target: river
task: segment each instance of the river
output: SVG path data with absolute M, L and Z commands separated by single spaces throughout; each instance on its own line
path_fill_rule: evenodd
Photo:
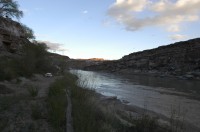
M 97 92 L 107 96 L 115 96 L 123 102 L 128 102 L 128 105 L 132 105 L 152 111 L 170 118 L 173 113 L 177 118 L 178 118 L 199 128 L 200 128 L 200 81 L 196 81 L 182 80 L 171 78 L 163 78 L 140 75 L 132 75 L 130 76 L 118 75 L 107 73 L 89 71 L 75 70 L 70 71 L 75 74 L 79 77 L 79 84 L 87 88 L 93 89 Z

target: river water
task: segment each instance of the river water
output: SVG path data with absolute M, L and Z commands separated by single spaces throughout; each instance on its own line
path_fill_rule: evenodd
M 200 128 L 200 81 L 195 81 L 183 80 L 164 78 L 152 77 L 148 76 L 136 75 L 127 76 L 111 74 L 109 73 L 105 73 L 89 71 L 75 70 L 71 70 L 71 72 L 79 76 L 79 84 L 87 88 L 95 89 L 95 91 L 107 96 L 115 96 L 123 102 L 129 102 L 128 105 L 133 105 L 138 107 L 147 109 L 156 113 L 161 114 L 169 118 L 173 114 L 178 118 L 199 128 Z

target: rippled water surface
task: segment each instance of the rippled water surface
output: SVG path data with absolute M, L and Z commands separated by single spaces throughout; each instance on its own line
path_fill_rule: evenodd
M 102 73 L 89 71 L 75 70 L 71 70 L 71 72 L 79 76 L 79 83 L 85 87 L 94 89 L 98 92 L 104 95 L 109 96 L 117 96 L 117 98 L 121 100 L 125 100 L 129 102 L 129 105 L 134 105 L 138 107 L 144 108 L 169 117 L 172 115 L 172 111 L 175 111 L 175 113 L 181 115 L 184 119 L 186 121 L 194 125 L 200 129 L 200 102 L 199 98 L 200 90 L 200 81 L 193 81 L 183 80 L 164 78 L 159 78 L 147 76 L 141 76 L 137 75 L 133 76 L 125 76 L 117 75 L 106 73 Z

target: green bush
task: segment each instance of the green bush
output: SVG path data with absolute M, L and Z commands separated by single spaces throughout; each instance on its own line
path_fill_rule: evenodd
M 22 50 L 24 53 L 24 55 L 20 57 L 11 57 L 13 58 L 5 57 L 1 57 L 0 60 L 0 81 L 5 80 L 11 80 L 11 79 L 19 77 L 19 76 L 30 77 L 35 73 L 38 73 L 43 74 L 47 72 L 50 72 L 55 73 L 56 71 L 56 69 L 54 65 L 53 67 L 53 63 L 49 57 L 49 53 L 47 51 L 47 47 L 45 44 L 41 43 L 33 42 L 35 43 L 30 43 L 23 46 Z

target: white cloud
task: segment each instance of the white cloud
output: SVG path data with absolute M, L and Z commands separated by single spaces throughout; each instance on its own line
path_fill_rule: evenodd
M 180 26 L 178 25 L 172 25 L 168 27 L 167 30 L 167 31 L 172 32 L 179 32 L 180 30 Z
M 89 12 L 86 10 L 85 10 L 81 13 L 86 14 Z
M 170 6 L 170 5 L 169 1 L 163 0 L 158 1 L 160 2 L 154 3 L 155 4 L 151 5 L 151 8 L 150 6 L 151 10 L 159 12 L 160 10 L 160 12 L 166 10 L 166 7 Z
M 148 1 L 146 0 L 116 0 L 116 2 L 112 7 L 112 8 L 116 8 L 119 9 L 120 8 L 126 10 L 127 9 L 131 11 L 134 11 L 139 12 L 143 10 L 148 3 Z
M 57 43 L 46 41 L 37 41 L 43 43 L 44 43 L 48 46 L 49 50 L 53 50 L 51 51 L 55 52 L 59 51 L 58 52 L 68 51 L 68 49 L 65 49 L 63 46 L 65 45 L 58 43 Z
M 169 37 L 173 40 L 182 40 L 188 38 L 186 37 L 188 36 L 179 34 L 175 34 L 173 35 L 172 35 Z
M 126 30 L 134 31 L 145 27 L 152 26 L 161 26 L 165 27 L 167 31 L 172 32 L 177 32 L 181 30 L 180 25 L 181 23 L 190 22 L 191 22 L 199 20 L 200 10 L 200 0 L 176 0 L 176 2 L 172 2 L 175 0 L 165 0 L 153 1 L 155 2 L 148 0 L 116 0 L 116 2 L 109 8 L 107 13 L 110 17 L 114 18 L 117 22 L 125 26 Z M 142 15 L 145 14 L 145 16 Z

